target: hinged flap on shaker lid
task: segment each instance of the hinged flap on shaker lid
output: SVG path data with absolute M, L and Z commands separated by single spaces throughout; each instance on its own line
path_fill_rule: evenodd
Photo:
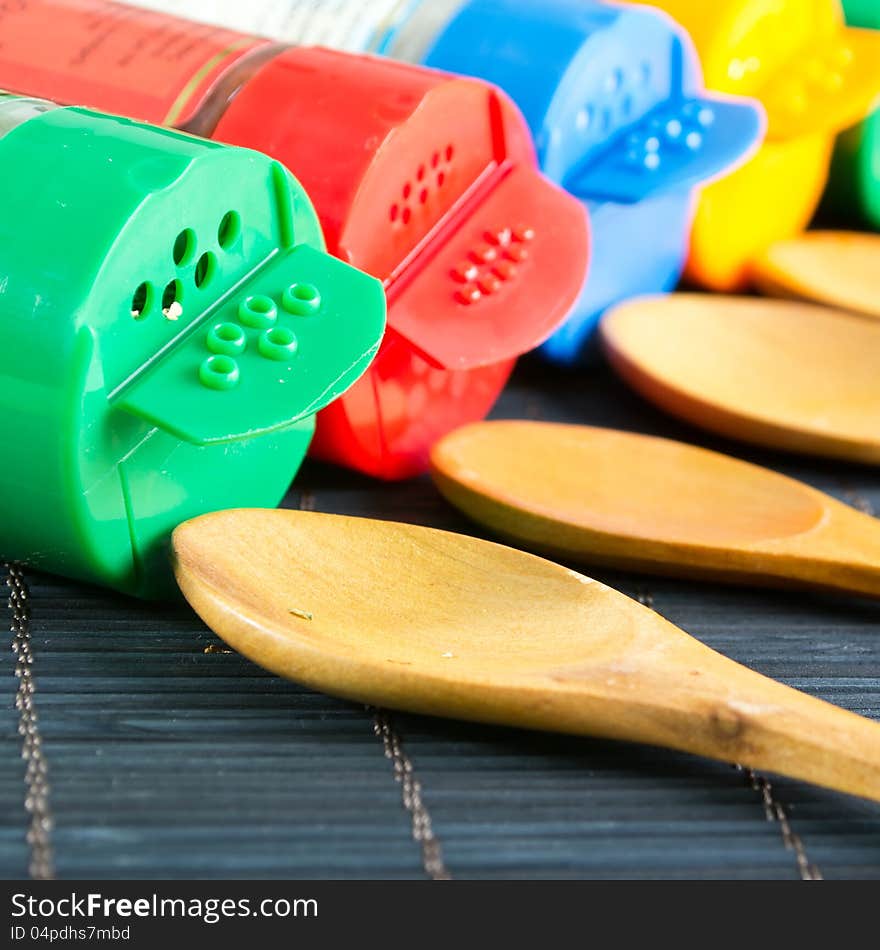
M 602 154 L 589 159 L 581 169 L 575 169 L 563 183 L 569 191 L 584 198 L 634 202 L 647 199 L 661 192 L 698 186 L 746 158 L 751 148 L 759 143 L 765 127 L 765 118 L 759 104 L 749 100 L 705 96 L 666 103 L 652 111 L 644 119 L 610 142 Z
M 630 203 L 670 189 L 686 189 L 704 183 L 743 159 L 757 143 L 765 127 L 759 104 L 704 94 L 698 58 L 688 37 L 670 18 L 652 9 L 558 0 L 525 9 L 510 0 L 475 0 L 461 9 L 436 40 L 429 56 L 431 64 L 481 76 L 502 86 L 521 107 L 535 132 L 542 165 L 547 174 L 583 200 L 616 200 Z M 475 46 L 471 36 L 480 35 L 482 44 Z
M 769 78 L 759 95 L 767 108 L 769 125 L 768 134 L 771 138 L 782 139 L 817 133 L 830 134 L 844 130 L 866 116 L 880 96 L 880 33 L 872 30 L 849 28 L 822 39 L 820 43 L 804 51 Z
M 283 427 L 318 411 L 346 390 L 363 373 L 376 353 L 384 330 L 385 302 L 380 282 L 321 252 L 302 244 L 278 255 L 226 298 L 165 354 L 139 372 L 113 399 L 115 407 L 138 416 L 190 443 L 205 444 L 240 440 Z
M 468 212 L 437 250 L 427 249 L 428 260 L 416 263 L 416 276 L 389 288 L 389 324 L 433 363 L 449 369 L 467 369 L 517 357 L 541 344 L 565 319 L 584 282 L 589 254 L 588 223 L 584 207 L 531 168 L 519 166 L 502 170 L 502 178 Z
M 457 369 L 471 368 L 522 355 L 543 340 L 564 320 L 584 284 L 588 259 L 588 227 L 584 206 L 550 182 L 538 171 L 531 137 L 520 113 L 506 96 L 486 83 L 410 68 L 433 81 L 414 111 L 382 141 L 349 209 L 339 240 L 339 255 L 382 279 L 389 297 L 388 325 L 435 365 Z

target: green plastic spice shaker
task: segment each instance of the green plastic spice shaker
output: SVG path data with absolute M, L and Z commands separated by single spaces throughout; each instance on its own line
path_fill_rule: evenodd
M 834 220 L 880 229 L 880 108 L 863 122 L 844 132 L 838 139 L 824 209 Z M 843 0 L 847 22 L 853 26 L 880 30 L 880 0 Z
M 161 596 L 173 589 L 165 547 L 170 533 L 182 520 L 229 507 L 274 506 L 282 499 L 312 439 L 315 413 L 352 385 L 368 366 L 384 332 L 385 302 L 380 282 L 326 254 L 318 220 L 306 193 L 283 167 L 263 155 L 79 108 L 60 108 L 41 100 L 0 95 L 0 445 L 0 557 L 141 596 Z

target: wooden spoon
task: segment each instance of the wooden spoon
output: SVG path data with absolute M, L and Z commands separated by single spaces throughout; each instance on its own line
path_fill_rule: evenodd
M 841 308 L 870 317 L 880 318 L 880 235 L 854 232 L 811 231 L 772 245 L 754 265 L 753 280 L 757 287 L 771 296 L 812 301 Z
M 432 451 L 432 474 L 442 494 L 469 517 L 519 545 L 574 561 L 667 574 L 778 586 L 806 585 L 880 597 L 880 522 L 788 477 L 718 453 L 666 439 L 591 427 L 519 421 L 479 423 L 447 435 Z
M 776 772 L 880 801 L 880 725 L 769 680 L 713 652 L 650 610 L 595 581 L 553 563 L 489 542 L 419 527 L 298 511 L 238 510 L 207 515 L 178 527 L 173 539 L 176 577 L 194 609 L 229 645 L 276 674 L 351 700 L 428 714 L 656 744 Z
M 607 314 L 600 328 L 610 363 L 632 387 L 662 408 L 697 425 L 737 439 L 774 448 L 877 464 L 880 460 L 880 323 L 839 311 L 794 302 L 705 295 L 677 294 L 631 300 Z

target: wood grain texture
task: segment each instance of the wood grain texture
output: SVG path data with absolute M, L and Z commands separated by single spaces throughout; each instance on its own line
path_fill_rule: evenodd
M 793 479 L 733 457 L 676 441 L 603 428 L 520 421 L 498 421 L 471 425 L 447 436 L 432 451 L 432 475 L 442 494 L 468 516 L 505 539 L 538 551 L 584 563 L 681 576 L 784 586 L 799 585 L 838 590 L 880 598 L 880 522 Z
M 838 231 L 809 231 L 771 246 L 754 264 L 753 281 L 757 287 L 770 296 L 809 301 L 847 310 L 873 318 L 880 318 L 880 234 Z
M 791 690 L 723 658 L 645 607 L 602 584 L 555 563 L 503 546 L 462 535 L 396 523 L 308 512 L 251 509 L 213 513 L 182 524 L 172 537 L 175 576 L 190 605 L 229 645 L 272 672 L 347 699 L 425 714 L 659 745 L 780 773 L 880 801 L 880 725 Z
M 693 424 L 725 436 L 778 450 L 793 451 L 873 464 L 880 462 L 880 375 L 876 372 L 880 350 L 880 324 L 843 312 L 802 303 L 706 295 L 676 294 L 665 297 L 644 298 L 621 305 L 603 319 L 601 334 L 611 364 L 633 388 L 665 410 Z

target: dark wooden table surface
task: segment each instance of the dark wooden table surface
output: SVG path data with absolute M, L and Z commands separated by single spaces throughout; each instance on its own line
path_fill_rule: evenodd
M 42 760 L 48 771 L 48 797 L 26 780 L 16 706 L 16 658 L 8 646 L 0 652 L 0 683 L 5 683 L 0 748 L 0 874 L 24 877 L 33 858 L 26 798 L 39 809 L 51 854 L 36 839 L 37 859 L 51 860 L 58 877 L 421 877 L 427 874 L 488 878 L 880 878 L 880 805 L 654 748 L 552 736 L 375 712 L 317 694 L 267 674 L 223 647 L 184 604 L 152 606 L 65 581 L 26 572 L 31 604 L 32 672 Z M 773 677 L 874 719 L 880 719 L 880 605 L 845 598 L 721 587 L 594 571 L 722 652 Z M 719 447 L 786 472 L 866 510 L 880 510 L 880 474 L 870 469 L 761 453 L 713 440 L 654 411 L 601 369 L 576 373 L 549 372 L 535 361 L 521 366 L 495 415 L 603 424 L 672 436 Z M 308 463 L 284 504 L 478 532 L 443 503 L 428 480 L 387 486 L 323 466 Z

